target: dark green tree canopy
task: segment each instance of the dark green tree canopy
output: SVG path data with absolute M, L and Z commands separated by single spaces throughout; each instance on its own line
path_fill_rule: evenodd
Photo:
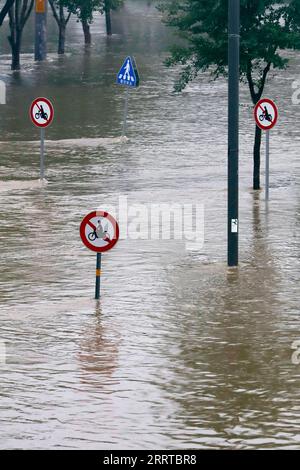
M 268 72 L 272 67 L 276 69 L 283 69 L 287 66 L 288 60 L 282 56 L 282 49 L 300 49 L 300 0 L 292 0 L 286 3 L 269 0 L 241 0 L 241 78 L 248 81 L 253 102 L 256 103 L 262 94 Z M 164 0 L 160 7 L 164 14 L 165 21 L 168 25 L 176 28 L 183 39 L 183 46 L 174 46 L 171 57 L 167 61 L 168 65 L 180 64 L 184 65 L 181 76 L 175 86 L 177 91 L 182 90 L 190 80 L 194 79 L 199 72 L 210 69 L 214 77 L 227 74 L 228 26 L 228 1 L 220 0 Z
M 77 15 L 78 19 L 82 21 L 86 21 L 90 24 L 93 20 L 93 16 L 94 12 L 99 11 L 103 14 L 106 8 L 113 10 L 118 8 L 124 4 L 124 0 L 62 0 L 65 7 L 73 14 Z
M 71 12 L 76 15 L 77 15 L 78 19 L 91 23 L 93 19 L 93 15 L 95 11 L 100 11 L 101 7 L 102 9 L 103 0 L 63 0 L 64 6 Z

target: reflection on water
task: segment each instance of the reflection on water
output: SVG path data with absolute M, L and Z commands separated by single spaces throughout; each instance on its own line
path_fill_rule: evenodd
M 107 330 L 102 325 L 102 312 L 100 302 L 97 302 L 95 312 L 96 321 L 92 329 L 90 327 L 82 332 L 80 343 L 80 348 L 78 356 L 81 373 L 81 383 L 94 386 L 95 394 L 101 385 L 107 385 L 110 379 L 112 385 L 118 384 L 118 381 L 113 377 L 117 367 L 118 351 L 118 341 L 112 337 L 112 324 Z
M 115 15 L 115 35 L 107 40 L 101 17 L 93 24 L 93 47 L 87 51 L 82 45 L 82 32 L 75 20 L 70 26 L 67 57 L 57 59 L 55 27 L 50 21 L 50 55 L 47 64 L 33 64 L 31 52 L 32 32 L 26 31 L 22 74 L 10 74 L 8 57 L 1 57 L 1 73 L 8 87 L 8 104 L 1 108 L 0 169 L 0 225 L 1 338 L 6 341 L 7 365 L 1 365 L 1 448 L 262 448 L 298 448 L 300 442 L 299 367 L 291 364 L 291 343 L 299 337 L 299 195 L 298 172 L 299 138 L 293 122 L 300 117 L 299 109 L 291 104 L 292 84 L 299 67 L 299 59 L 293 59 L 289 72 L 275 77 L 265 93 L 277 100 L 282 115 L 277 128 L 271 134 L 271 201 L 266 207 L 263 191 L 255 195 L 251 190 L 251 151 L 254 127 L 247 89 L 242 88 L 241 127 L 241 265 L 237 271 L 226 270 L 226 119 L 227 89 L 225 80 L 211 84 L 204 75 L 181 95 L 172 95 L 173 72 L 161 65 L 172 38 L 162 25 L 154 7 L 140 1 L 128 1 L 124 11 Z M 81 218 L 94 208 L 117 203 L 119 195 L 128 195 L 129 203 L 174 202 L 205 204 L 205 245 L 200 252 L 186 252 L 180 243 L 125 240 L 103 258 L 102 302 L 93 301 L 95 257 L 83 247 L 78 234 Z M 47 95 L 56 105 L 55 121 L 46 133 L 46 167 L 47 183 L 39 183 L 39 134 L 28 119 L 28 107 L 35 95 Z M 130 93 L 128 141 L 121 140 L 124 90 L 114 84 L 116 73 L 128 52 L 136 56 L 143 85 Z

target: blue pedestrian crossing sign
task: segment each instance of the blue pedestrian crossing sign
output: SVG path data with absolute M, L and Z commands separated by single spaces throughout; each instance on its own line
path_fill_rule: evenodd
M 132 87 L 138 87 L 139 85 L 139 76 L 134 58 L 130 57 L 127 57 L 124 62 L 118 74 L 117 79 L 117 83 L 121 85 Z

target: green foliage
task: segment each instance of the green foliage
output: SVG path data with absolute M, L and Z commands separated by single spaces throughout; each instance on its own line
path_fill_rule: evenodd
M 228 56 L 228 1 L 220 0 L 163 0 L 159 8 L 163 13 L 166 24 L 176 29 L 179 35 L 183 40 L 183 45 L 174 47 L 166 65 L 183 64 L 183 71 L 175 86 L 175 91 L 181 91 L 199 72 L 210 70 L 214 78 L 227 74 Z M 285 69 L 289 61 L 282 54 L 283 49 L 300 49 L 300 0 L 292 0 L 288 2 L 283 2 L 268 0 L 241 0 L 241 64 L 240 68 L 241 80 L 248 80 L 252 99 L 255 104 L 262 94 L 268 72 L 271 68 L 278 69 Z
M 84 20 L 91 24 L 93 17 L 93 13 L 100 10 L 102 8 L 103 0 L 63 0 L 63 5 L 67 8 L 69 12 L 71 12 L 77 16 L 79 20 Z
M 69 12 L 71 12 L 77 16 L 79 20 L 87 21 L 90 24 L 93 20 L 93 16 L 94 12 L 98 11 L 102 14 L 108 9 L 115 10 L 122 6 L 125 0 L 61 0 L 63 6 L 67 8 Z

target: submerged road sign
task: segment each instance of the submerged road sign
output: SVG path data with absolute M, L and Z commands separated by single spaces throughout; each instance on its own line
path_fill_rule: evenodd
M 254 115 L 257 126 L 261 129 L 266 132 L 266 148 L 265 171 L 265 197 L 266 201 L 269 201 L 270 174 L 270 130 L 276 125 L 278 118 L 278 109 L 276 105 L 272 100 L 264 98 L 259 101 L 256 106 L 254 111 Z
M 105 252 L 113 248 L 119 239 L 119 227 L 117 222 L 111 215 L 106 212 L 100 211 L 94 211 L 87 215 L 83 220 L 80 227 L 80 236 L 85 246 L 94 252 L 101 253 Z
M 117 76 L 116 84 L 122 85 L 126 87 L 125 100 L 124 112 L 123 125 L 123 134 L 122 132 L 123 137 L 126 137 L 127 123 L 128 110 L 129 90 L 131 88 L 138 88 L 140 79 L 135 60 L 133 57 L 128 56 L 125 60 Z
M 133 57 L 128 56 L 125 60 L 117 76 L 117 84 L 132 87 L 138 87 L 139 85 L 139 76 L 135 61 Z
M 267 131 L 271 129 L 276 125 L 278 118 L 278 110 L 276 104 L 272 100 L 264 98 L 260 100 L 257 104 L 254 111 L 255 120 L 258 127 L 263 130 Z
M 96 264 L 96 276 L 95 297 L 98 301 L 100 295 L 101 261 L 102 253 L 107 251 L 113 248 L 119 239 L 119 227 L 117 222 L 109 213 L 101 211 L 94 211 L 87 215 L 83 220 L 80 226 L 80 236 L 85 246 L 91 250 L 97 253 Z
M 44 98 L 38 98 L 33 101 L 30 110 L 30 117 L 32 121 L 37 127 L 44 128 L 48 127 L 52 123 L 54 116 L 54 108 L 52 104 L 48 99 Z
M 45 156 L 44 158 L 45 150 L 45 129 L 52 123 L 54 116 L 54 108 L 52 104 L 48 99 L 44 98 L 36 98 L 32 103 L 30 109 L 30 117 L 35 126 L 40 127 L 40 179 L 44 181 L 45 171 Z

